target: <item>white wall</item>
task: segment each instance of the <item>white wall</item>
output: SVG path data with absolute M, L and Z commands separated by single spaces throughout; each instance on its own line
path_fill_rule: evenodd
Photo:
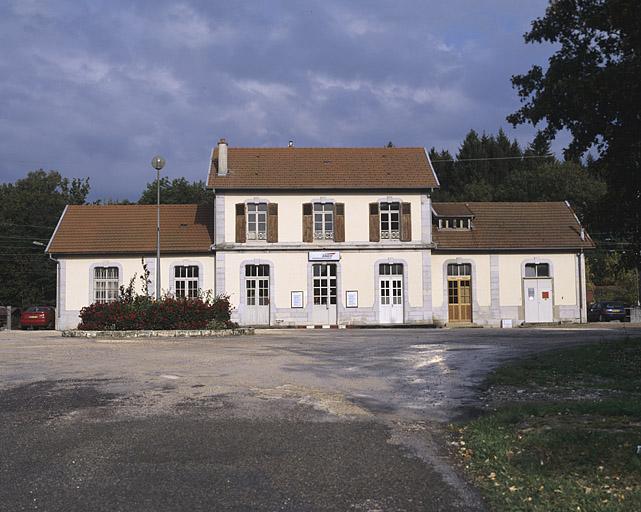
M 59 299 L 61 303 L 59 307 L 60 328 L 75 328 L 79 320 L 77 315 L 81 308 L 93 303 L 92 290 L 92 283 L 93 279 L 92 266 L 115 266 L 122 270 L 119 274 L 120 285 L 128 286 L 130 279 L 136 274 L 135 289 L 140 294 L 142 290 L 142 283 L 140 277 L 143 272 L 141 257 L 119 256 L 107 257 L 61 257 L 61 276 L 63 280 L 60 284 Z M 200 280 L 203 291 L 214 290 L 214 260 L 212 256 L 206 255 L 195 256 L 191 255 L 161 255 L 161 287 L 163 292 L 173 292 L 173 281 L 170 276 L 173 265 L 198 265 L 202 270 Z M 149 292 L 153 294 L 155 290 L 155 256 L 146 256 L 145 261 L 151 270 Z
M 539 262 L 550 263 L 551 271 L 551 276 L 553 280 L 553 297 L 554 305 L 577 305 L 576 255 L 572 253 L 553 254 L 547 253 L 542 253 L 533 255 L 515 254 L 499 255 L 500 283 L 501 306 L 521 306 L 523 301 L 522 295 L 523 291 L 521 270 L 524 263 Z
M 302 243 L 302 204 L 316 201 L 320 198 L 345 203 L 345 236 L 346 242 L 369 242 L 369 203 L 387 199 L 411 203 L 412 229 L 412 241 L 421 242 L 421 194 L 396 194 L 389 196 L 383 194 L 349 193 L 329 193 L 325 191 L 317 194 L 272 194 L 266 193 L 256 196 L 252 194 L 224 193 L 225 231 L 225 241 L 229 243 L 235 242 L 235 205 L 256 199 L 271 202 L 278 204 L 279 232 L 279 242 Z

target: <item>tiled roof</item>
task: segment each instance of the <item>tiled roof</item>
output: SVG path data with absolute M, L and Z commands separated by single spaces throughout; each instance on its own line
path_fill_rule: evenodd
M 471 217 L 474 215 L 465 203 L 433 203 L 433 209 L 436 215 L 436 216 L 447 217 Z
M 572 249 L 589 249 L 595 246 L 589 235 L 585 234 L 585 240 L 581 240 L 581 227 L 570 207 L 564 202 L 472 202 L 468 203 L 433 203 L 434 211 L 441 212 L 459 208 L 462 204 L 469 209 L 474 216 L 471 230 L 440 229 L 433 225 L 433 239 L 438 250 L 461 250 Z
M 208 187 L 216 189 L 418 189 L 438 188 L 438 180 L 423 148 L 244 148 L 228 147 L 228 173 L 225 177 L 217 175 L 218 149 L 213 152 L 208 179 Z
M 65 211 L 48 247 L 48 252 L 54 254 L 75 254 L 156 253 L 156 205 L 69 205 Z M 161 253 L 181 253 L 208 252 L 213 238 L 213 208 L 209 205 L 189 205 L 161 205 Z

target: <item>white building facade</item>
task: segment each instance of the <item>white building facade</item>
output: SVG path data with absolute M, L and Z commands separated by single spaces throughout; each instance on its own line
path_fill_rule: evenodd
M 347 326 L 397 324 L 447 325 L 462 324 L 497 325 L 508 319 L 515 325 L 525 322 L 585 322 L 585 272 L 583 252 L 593 246 L 567 203 L 432 203 L 431 196 L 439 181 L 423 148 L 230 148 L 222 139 L 212 153 L 207 182 L 214 199 L 210 212 L 202 212 L 203 206 L 190 205 L 162 206 L 166 229 L 161 245 L 161 286 L 165 292 L 186 297 L 195 289 L 228 295 L 234 308 L 232 319 L 243 325 L 270 326 Z M 65 212 L 47 250 L 59 260 L 58 328 L 75 328 L 81 307 L 97 300 L 112 300 L 101 290 L 127 283 L 136 272 L 140 276 L 143 260 L 155 280 L 155 222 L 140 214 L 135 206 L 79 206 Z M 72 235 L 81 230 L 89 234 L 90 244 Z

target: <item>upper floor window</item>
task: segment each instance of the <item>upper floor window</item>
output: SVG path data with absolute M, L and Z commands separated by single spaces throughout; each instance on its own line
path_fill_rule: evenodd
M 119 271 L 118 267 L 109 266 L 111 267 L 94 267 L 94 302 L 99 303 L 107 303 L 116 301 L 118 297 L 119 283 Z
M 550 273 L 549 264 L 547 263 L 527 263 L 525 266 L 525 277 L 549 277 Z
M 471 218 L 440 218 L 438 222 L 439 222 L 439 229 L 471 229 Z
M 267 240 L 267 203 L 247 203 L 247 240 Z
M 400 239 L 400 202 L 380 202 L 380 239 Z
M 174 266 L 174 272 L 175 296 L 178 298 L 197 298 L 199 288 L 198 284 L 199 270 L 198 266 L 194 265 L 190 265 L 188 266 Z
M 313 203 L 314 221 L 314 240 L 334 240 L 334 203 Z

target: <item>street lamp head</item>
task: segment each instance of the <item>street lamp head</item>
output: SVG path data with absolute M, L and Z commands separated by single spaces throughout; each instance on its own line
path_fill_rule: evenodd
M 165 161 L 161 156 L 158 155 L 154 156 L 151 162 L 152 167 L 158 171 L 159 171 L 163 168 L 165 164 Z

